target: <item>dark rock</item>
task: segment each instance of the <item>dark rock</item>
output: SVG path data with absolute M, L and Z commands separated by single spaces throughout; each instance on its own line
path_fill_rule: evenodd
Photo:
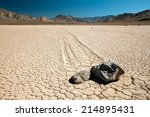
M 69 82 L 73 84 L 77 84 L 82 83 L 86 81 L 91 80 L 101 84 L 105 84 L 119 80 L 120 76 L 124 74 L 124 72 L 121 67 L 120 67 L 116 64 L 110 61 L 107 61 L 103 63 L 96 66 L 93 66 L 90 71 L 81 71 L 73 76 L 69 79 Z
M 91 69 L 91 73 L 95 78 L 103 81 L 107 83 L 110 82 L 119 80 L 120 77 L 123 73 L 124 75 L 124 73 L 123 69 L 116 64 L 110 61 L 107 61 L 99 65 L 95 66 L 94 65 Z

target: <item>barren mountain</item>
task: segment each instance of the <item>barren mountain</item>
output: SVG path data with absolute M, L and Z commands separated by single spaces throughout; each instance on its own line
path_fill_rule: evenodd
M 68 15 L 59 15 L 55 17 L 54 20 L 55 22 L 62 23 L 71 23 L 79 21 L 74 17 L 70 15 L 66 16 Z
M 146 10 L 138 13 L 126 13 L 118 15 L 119 16 L 112 17 L 106 20 L 105 22 L 132 22 L 145 21 L 149 21 L 150 23 L 150 10 Z
M 100 22 L 98 21 L 102 22 L 114 16 L 111 15 L 99 17 L 83 17 L 85 18 L 74 17 L 70 15 L 59 15 L 57 16 L 53 19 L 57 22 L 70 22 L 68 23 L 75 22 L 80 22 L 91 23 Z
M 62 22 L 67 23 L 74 22 L 78 23 L 77 22 L 94 23 L 114 23 L 112 22 L 117 23 L 127 23 L 142 22 L 142 21 L 150 24 L 150 10 L 146 10 L 138 13 L 126 13 L 115 16 L 111 15 L 98 17 L 89 17 L 79 18 L 75 17 L 68 15 L 70 16 L 59 15 L 54 18 L 55 21 L 58 22 Z
M 46 24 L 52 22 L 52 21 L 47 18 L 43 16 L 39 18 L 34 17 L 21 14 L 20 14 L 13 12 L 3 9 L 0 9 L 0 24 Z
M 57 16 L 53 19 L 48 19 L 48 18 L 44 16 L 37 18 L 30 16 L 20 14 L 3 9 L 0 9 L 0 24 L 52 24 L 50 23 L 57 24 L 91 24 L 125 24 L 150 24 L 150 10 L 146 10 L 138 13 L 126 13 L 115 16 L 111 15 L 98 17 L 88 17 L 82 18 L 74 17 L 70 15 L 59 15 Z
M 0 19 L 13 19 L 26 20 L 33 20 L 37 19 L 31 16 L 28 16 L 20 14 L 14 13 L 16 12 L 11 12 L 7 10 L 3 9 L 0 9 Z
M 94 17 L 88 17 L 80 18 L 80 21 L 85 22 L 93 23 L 98 22 L 102 22 L 110 18 L 115 17 L 112 15 L 106 15 L 108 16 L 104 16 Z

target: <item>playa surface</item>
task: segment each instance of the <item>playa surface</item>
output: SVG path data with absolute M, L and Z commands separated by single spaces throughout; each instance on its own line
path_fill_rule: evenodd
M 0 99 L 150 99 L 150 26 L 82 26 L 71 26 L 67 25 L 61 26 L 57 25 L 45 26 L 8 26 L 4 25 L 0 27 Z M 119 64 L 125 71 L 125 75 L 118 81 L 105 85 L 96 83 L 92 81 L 88 81 L 81 84 L 75 85 L 69 83 L 68 81 L 72 75 L 82 70 L 89 70 L 92 66 L 103 62 L 103 61 L 108 59 L 112 60 Z

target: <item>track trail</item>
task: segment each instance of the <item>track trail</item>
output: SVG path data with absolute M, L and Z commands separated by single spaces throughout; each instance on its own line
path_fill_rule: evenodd
M 150 89 L 149 68 L 145 67 L 149 63 L 149 59 L 147 59 L 149 56 L 148 49 L 149 51 L 149 27 L 142 27 L 143 34 L 142 43 L 139 43 L 136 39 L 141 40 L 141 35 L 135 35 L 138 37 L 129 36 L 132 40 L 127 41 L 121 40 L 120 36 L 127 36 L 127 34 L 131 35 L 130 34 L 128 27 L 122 27 L 118 26 L 112 27 L 106 26 L 91 26 L 94 28 L 92 30 L 90 26 L 1 26 L 0 29 L 0 99 L 9 99 L 13 100 L 20 99 L 61 99 L 65 100 L 70 99 L 137 99 L 150 99 Z M 121 80 L 111 83 L 107 85 L 101 84 L 96 83 L 92 81 L 87 81 L 81 84 L 73 85 L 68 82 L 71 76 L 82 70 L 89 70 L 94 65 L 102 63 L 105 59 L 103 55 L 116 57 L 119 61 L 121 59 L 122 66 L 127 69 L 127 73 L 128 73 L 138 70 L 136 67 L 141 64 L 130 64 L 132 61 L 136 63 L 140 63 L 140 57 L 135 56 L 142 56 L 142 61 L 144 61 L 143 67 L 144 72 L 137 72 L 136 77 L 128 77 L 124 76 Z M 132 52 L 121 56 L 120 50 L 136 50 L 137 47 L 140 50 L 146 50 L 135 54 L 131 54 L 135 52 Z M 139 30 L 139 34 L 142 34 L 140 27 L 132 27 L 135 32 Z M 126 34 L 122 33 L 120 35 L 120 31 L 126 29 Z M 129 55 L 133 56 L 132 60 Z M 147 29 L 144 33 L 143 29 Z M 116 45 L 120 45 L 118 49 L 117 47 Z M 126 45 L 122 44 L 123 41 Z M 132 65 L 133 68 L 129 66 Z M 134 45 L 136 46 L 129 46 Z

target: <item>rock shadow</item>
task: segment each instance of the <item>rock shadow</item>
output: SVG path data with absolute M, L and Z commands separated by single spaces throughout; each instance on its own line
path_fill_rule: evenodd
M 88 79 L 84 80 L 82 78 L 84 77 L 78 78 L 80 77 L 74 77 L 74 74 L 68 81 L 69 83 L 74 84 L 81 84 L 82 83 L 90 80 L 96 82 L 96 83 L 106 85 L 110 83 L 118 81 L 118 80 L 107 82 L 105 82 L 99 79 L 93 75 L 94 74 L 88 73 L 90 74 Z M 79 74 L 78 72 L 77 74 Z

